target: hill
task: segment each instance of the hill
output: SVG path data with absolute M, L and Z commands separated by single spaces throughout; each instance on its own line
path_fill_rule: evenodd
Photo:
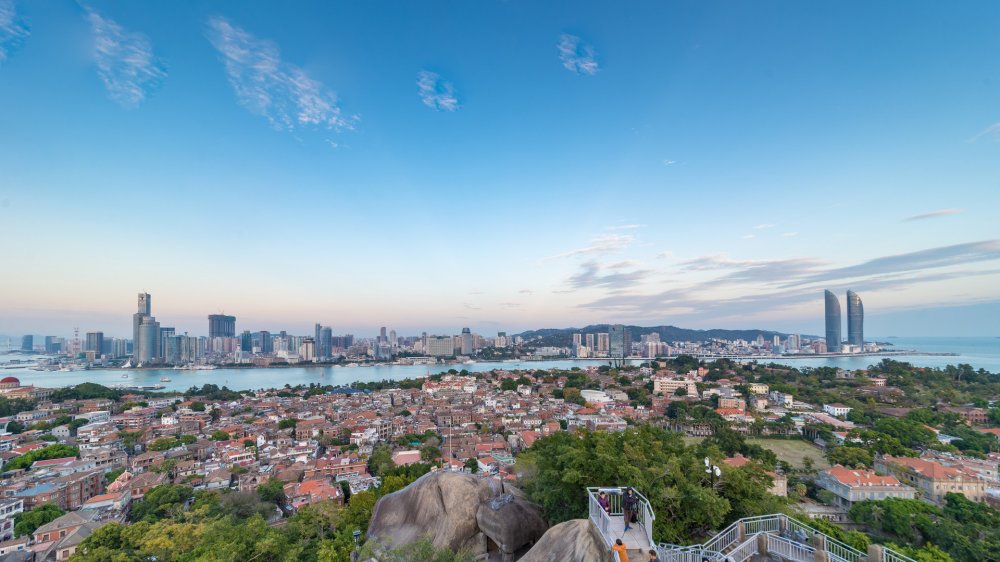
M 768 330 L 759 330 L 755 329 L 743 330 L 712 329 L 706 330 L 685 329 L 674 326 L 660 326 L 646 327 L 630 325 L 625 326 L 633 341 L 639 341 L 642 335 L 659 333 L 661 341 L 672 342 L 680 341 L 701 342 L 713 339 L 736 340 L 736 339 L 755 340 L 760 334 L 766 339 L 770 339 L 776 335 L 785 338 L 789 334 Z M 611 325 L 607 324 L 588 325 L 583 328 L 550 328 L 527 331 L 517 335 L 536 345 L 545 346 L 568 346 L 572 344 L 572 333 L 590 334 L 603 333 L 609 332 Z

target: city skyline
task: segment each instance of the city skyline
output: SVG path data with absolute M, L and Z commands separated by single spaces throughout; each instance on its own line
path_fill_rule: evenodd
M 157 296 L 156 318 L 181 332 L 202 333 L 207 314 L 233 314 L 252 329 L 287 329 L 309 334 L 316 321 L 341 333 L 374 334 L 384 324 L 408 334 L 468 327 L 482 333 L 605 323 L 768 330 L 823 334 L 821 290 L 864 294 L 866 331 L 873 335 L 996 335 L 994 318 L 1000 316 L 1000 239 L 990 210 L 1000 208 L 1000 69 L 986 54 L 1000 50 L 994 28 L 1000 5 L 973 1 L 963 13 L 933 4 L 906 8 L 907 33 L 885 34 L 899 25 L 899 8 L 852 1 L 829 6 L 637 3 L 626 7 L 584 2 L 401 5 L 389 15 L 376 6 L 305 2 L 295 9 L 267 4 L 193 2 L 175 6 L 0 0 L 11 21 L 0 24 L 0 238 L 13 273 L 0 281 L 0 334 L 94 332 L 127 337 L 136 287 Z

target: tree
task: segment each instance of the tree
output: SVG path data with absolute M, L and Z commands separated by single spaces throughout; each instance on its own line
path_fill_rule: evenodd
M 62 444 L 53 444 L 40 449 L 34 450 L 17 457 L 7 463 L 4 467 L 5 470 L 27 469 L 36 461 L 71 457 L 76 458 L 79 454 L 79 448 Z
M 852 468 L 864 468 L 873 466 L 874 460 L 874 454 L 871 450 L 858 447 L 846 446 L 841 446 L 831 449 L 827 454 L 827 458 L 831 464 L 839 464 L 845 467 Z
M 375 446 L 368 462 L 369 472 L 376 476 L 380 476 L 396 465 L 392 459 L 392 450 L 389 445 L 382 443 Z
M 674 395 L 680 397 L 686 397 L 688 393 L 686 387 L 679 387 L 674 391 Z
M 193 401 L 190 405 L 190 410 L 197 412 L 206 412 L 206 406 L 204 402 L 198 401 Z
M 155 522 L 161 519 L 173 517 L 181 513 L 186 502 L 194 497 L 194 491 L 188 486 L 169 484 L 165 484 L 151 488 L 144 496 L 142 501 L 134 505 L 130 517 L 133 522 L 143 521 Z
M 277 429 L 282 430 L 291 428 L 295 428 L 298 420 L 295 418 L 284 418 L 278 422 Z
M 477 473 L 479 470 L 479 463 L 475 457 L 469 457 L 464 463 L 465 468 L 471 473 Z
M 432 445 L 428 444 L 421 447 L 420 452 L 420 457 L 423 462 L 432 462 L 441 456 L 441 452 L 439 448 Z
M 226 432 L 222 430 L 216 430 L 211 434 L 210 439 L 214 441 L 225 441 L 230 439 L 230 435 Z
M 514 379 L 506 378 L 501 381 L 500 388 L 503 391 L 516 391 L 518 386 L 518 382 Z
M 14 535 L 17 536 L 30 535 L 38 528 L 65 514 L 65 512 L 57 506 L 53 504 L 44 504 L 31 510 L 20 513 L 15 516 Z
M 280 506 L 285 504 L 286 498 L 283 487 L 283 483 L 279 480 L 273 477 L 266 482 L 258 486 L 257 493 L 262 501 L 276 504 Z

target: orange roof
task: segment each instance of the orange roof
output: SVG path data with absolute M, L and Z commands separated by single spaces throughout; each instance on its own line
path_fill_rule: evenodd
M 832 477 L 843 484 L 850 486 L 901 486 L 899 480 L 892 476 L 880 476 L 871 470 L 866 470 L 850 469 L 840 465 L 836 465 L 826 471 Z
M 884 462 L 895 464 L 907 467 L 924 476 L 933 479 L 952 479 L 960 477 L 963 473 L 959 470 L 955 468 L 945 466 L 939 463 L 918 458 L 904 457 L 893 457 L 888 455 L 883 458 Z
M 750 462 L 750 459 L 746 457 L 739 453 L 738 452 L 735 456 L 723 459 L 723 462 L 730 466 L 737 467 L 741 467 L 745 465 Z

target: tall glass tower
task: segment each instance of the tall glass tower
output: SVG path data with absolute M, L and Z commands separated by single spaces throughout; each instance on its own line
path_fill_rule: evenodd
M 863 346 L 864 342 L 863 328 L 864 316 L 863 302 L 855 291 L 847 290 L 848 342 L 853 346 Z
M 834 293 L 826 289 L 825 294 L 825 326 L 827 351 L 831 353 L 839 353 L 841 349 L 841 309 L 839 301 Z

